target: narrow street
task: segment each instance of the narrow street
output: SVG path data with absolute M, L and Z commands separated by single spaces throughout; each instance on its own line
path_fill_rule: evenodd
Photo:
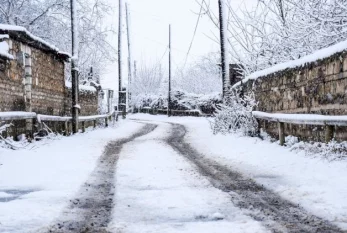
M 129 137 L 109 142 L 89 178 L 80 188 L 77 195 L 70 200 L 68 205 L 53 222 L 49 229 L 41 227 L 40 232 L 157 232 L 258 232 L 335 232 L 345 232 L 322 218 L 318 217 L 299 206 L 285 199 L 249 178 L 211 159 L 207 155 L 193 147 L 185 140 L 186 128 L 180 124 L 154 121 L 134 120 L 132 124 L 139 124 L 143 126 Z

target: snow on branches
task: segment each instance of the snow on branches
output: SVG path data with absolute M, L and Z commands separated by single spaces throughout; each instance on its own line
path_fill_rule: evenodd
M 254 7 L 250 7 L 245 4 L 236 10 L 234 1 L 224 0 L 228 6 L 228 30 L 229 54 L 231 57 L 231 63 L 241 64 L 240 68 L 248 75 L 256 71 L 265 69 L 290 60 L 295 60 L 304 56 L 312 53 L 317 50 L 330 46 L 347 39 L 347 0 L 264 0 L 258 1 Z M 218 19 L 210 7 L 209 1 L 205 0 L 202 4 L 206 14 L 218 28 Z
M 64 51 L 71 51 L 71 43 L 70 0 L 27 0 L 23 1 L 13 0 L 0 0 L 0 23 L 21 26 L 25 28 L 33 34 L 43 39 L 49 43 L 55 45 Z M 112 7 L 109 6 L 109 1 L 105 0 L 76 0 L 76 10 L 75 14 L 78 14 L 79 20 L 75 27 L 78 28 L 79 39 L 78 58 L 78 66 L 80 69 L 80 79 L 83 80 L 88 78 L 90 67 L 93 67 L 95 73 L 97 74 L 101 72 L 106 63 L 113 61 L 116 53 L 114 48 L 110 45 L 106 39 L 107 35 L 113 30 L 104 26 L 105 21 L 108 13 L 112 12 Z
M 215 114 L 215 118 L 210 122 L 214 134 L 220 133 L 224 134 L 231 133 L 240 133 L 244 135 L 254 136 L 258 134 L 258 124 L 255 118 L 253 118 L 252 113 L 257 104 L 254 97 L 253 93 L 249 95 L 242 95 L 238 92 L 232 91 L 233 92 L 226 96 L 224 103 L 217 106 L 217 110 Z

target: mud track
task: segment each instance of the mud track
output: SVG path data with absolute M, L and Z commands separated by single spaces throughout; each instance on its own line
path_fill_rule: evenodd
M 242 209 L 256 220 L 262 222 L 270 231 L 275 232 L 303 233 L 307 232 L 322 233 L 335 233 L 346 232 L 341 230 L 327 221 L 307 212 L 306 210 L 284 199 L 277 194 L 265 188 L 254 181 L 245 177 L 241 174 L 230 169 L 230 167 L 224 166 L 214 161 L 207 158 L 192 147 L 188 143 L 183 140 L 186 133 L 184 126 L 177 124 L 172 124 L 172 129 L 171 136 L 165 141 L 196 166 L 201 174 L 209 179 L 213 186 L 231 195 L 232 201 L 236 206 Z
M 106 228 L 112 217 L 112 210 L 114 206 L 115 177 L 116 169 L 116 164 L 123 145 L 132 141 L 137 138 L 145 135 L 153 131 L 158 126 L 151 124 L 146 124 L 138 132 L 127 138 L 109 143 L 106 147 L 104 152 L 98 161 L 95 169 L 86 182 L 81 188 L 77 197 L 70 201 L 68 208 L 64 211 L 59 219 L 55 221 L 55 224 L 49 228 L 48 232 L 61 233 L 67 233 L 71 232 L 78 233 L 97 233 L 108 232 Z

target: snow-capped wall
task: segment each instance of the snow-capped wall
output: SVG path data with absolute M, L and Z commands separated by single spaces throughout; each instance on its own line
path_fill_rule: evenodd
M 300 113 L 330 115 L 347 115 L 347 41 L 319 51 L 311 55 L 298 60 L 278 65 L 266 70 L 260 71 L 251 75 L 244 80 L 242 85 L 238 84 L 234 85 L 234 88 L 243 88 L 245 92 L 254 92 L 256 99 L 259 103 L 257 110 L 269 113 Z M 288 124 L 286 127 L 286 133 L 312 140 L 324 140 L 324 135 L 323 127 L 304 127 Z M 347 140 L 347 136 L 345 128 L 337 128 L 335 137 L 339 140 Z M 277 134 L 277 125 L 270 123 L 264 126 L 270 133 Z

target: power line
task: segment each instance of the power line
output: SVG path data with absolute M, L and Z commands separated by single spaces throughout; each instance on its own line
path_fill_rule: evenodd
M 189 54 L 191 50 L 196 34 L 200 20 L 201 15 L 203 8 L 203 1 L 202 1 L 200 9 L 197 20 L 195 27 L 194 33 L 189 47 L 188 51 L 186 55 L 185 62 L 183 68 L 185 68 Z

